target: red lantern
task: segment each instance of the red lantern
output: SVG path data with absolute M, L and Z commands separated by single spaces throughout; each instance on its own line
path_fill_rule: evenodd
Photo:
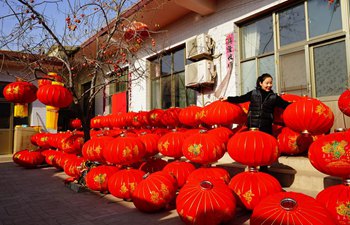
M 115 173 L 109 178 L 108 183 L 108 189 L 111 194 L 116 197 L 126 200 L 130 200 L 131 196 L 138 184 L 139 183 L 143 180 L 143 177 L 146 173 L 140 170 L 133 169 L 127 168 L 129 169 L 124 169 L 119 171 Z
M 196 181 L 185 184 L 181 190 L 180 190 L 176 200 L 176 209 L 180 217 L 185 224 L 192 225 L 218 225 L 230 221 L 234 217 L 236 209 L 236 202 L 232 192 L 226 184 L 217 180 L 205 180 L 201 181 Z
M 340 96 L 338 100 L 338 106 L 341 112 L 348 116 L 350 116 L 350 89 L 348 89 L 344 91 Z
M 110 166 L 103 165 L 96 167 L 90 169 L 85 178 L 86 184 L 87 187 L 92 190 L 97 191 L 104 192 L 108 191 L 108 180 L 113 174 L 117 172 L 120 168 L 114 166 Z
M 152 173 L 163 170 L 163 169 L 167 164 L 168 162 L 163 159 L 159 158 L 151 157 L 152 158 L 148 158 L 146 161 L 142 162 L 138 169 L 144 171 L 146 173 Z
M 182 109 L 177 107 L 173 107 L 164 111 L 164 112 L 161 117 L 161 121 L 164 126 L 175 128 L 179 127 L 180 123 L 179 118 L 179 113 L 180 113 Z
M 61 154 L 63 153 L 55 150 L 47 149 L 49 150 L 45 150 L 40 153 L 45 157 L 45 161 L 48 165 L 53 166 L 57 166 L 55 163 L 55 159 L 56 155 Z
M 233 134 L 233 131 L 228 128 L 224 127 L 217 127 L 219 128 L 215 128 L 208 131 L 207 133 L 213 135 L 213 136 L 217 136 L 222 142 L 226 144 L 230 138 Z
M 284 127 L 279 135 L 278 135 L 277 139 L 278 143 L 278 149 L 280 150 L 281 154 L 292 155 L 297 155 L 303 152 L 299 149 L 296 141 L 298 137 L 300 134 L 294 131 L 287 127 Z
M 335 224 L 326 208 L 316 201 L 315 199 L 304 194 L 293 192 L 281 192 L 265 197 L 254 209 L 252 215 L 250 219 L 250 225 L 280 225 L 297 224 L 304 225 L 302 224 L 323 225 L 335 225 Z
M 227 184 L 229 183 L 230 179 L 230 175 L 227 170 L 217 167 L 203 167 L 195 170 L 191 173 L 190 174 L 187 179 L 187 182 L 197 181 L 210 180 L 208 181 L 216 180 L 220 180 Z
M 31 136 L 31 143 L 38 146 L 42 148 L 50 148 L 51 146 L 49 142 L 49 140 L 52 134 L 48 133 L 36 133 Z
M 38 79 L 38 87 L 40 88 L 42 86 L 47 85 L 51 85 L 53 81 L 59 82 L 63 82 L 63 78 L 56 73 L 52 72 L 49 72 L 48 74 L 44 76 L 40 79 Z
M 96 116 L 90 120 L 90 127 L 93 128 L 97 129 L 102 128 L 101 121 L 103 117 L 104 116 L 99 115 L 97 116 Z
M 82 128 L 82 124 L 80 119 L 76 118 L 74 120 L 73 118 L 70 122 L 70 127 L 73 129 L 80 129 Z
M 44 162 L 45 158 L 41 153 L 40 151 L 33 151 L 26 149 L 17 152 L 13 154 L 12 158 L 14 162 L 21 166 L 29 168 L 32 168 L 42 164 Z
M 161 121 L 162 114 L 164 113 L 164 110 L 160 109 L 154 109 L 148 112 L 148 120 L 151 126 L 159 127 L 163 126 L 163 123 Z
M 304 131 L 308 131 L 310 133 L 314 135 L 326 133 L 330 130 L 333 125 L 334 119 L 334 115 L 330 108 L 320 101 L 316 99 L 308 98 L 304 98 L 289 105 L 285 110 L 283 114 L 284 121 L 286 125 L 293 130 L 300 133 Z
M 283 115 L 284 109 L 282 108 L 276 107 L 274 110 L 274 121 L 272 121 L 276 124 L 284 125 Z M 301 100 L 303 97 L 297 95 L 289 94 L 280 94 L 281 98 L 286 101 L 292 103 Z
M 105 163 L 105 158 L 104 160 L 103 153 L 108 143 L 115 139 L 114 138 L 107 136 L 100 136 L 102 137 L 97 137 L 89 140 L 83 144 L 82 150 L 82 154 L 85 159 L 90 161 L 94 161 L 102 163 Z
M 68 135 L 62 137 L 62 138 L 58 143 L 58 148 L 64 152 L 70 154 L 77 154 L 81 153 L 82 148 L 84 143 L 84 138 L 82 133 L 78 133 L 68 132 Z
M 241 107 L 235 104 L 232 104 L 228 102 L 218 100 L 204 107 L 202 111 L 202 115 L 201 120 L 205 123 L 209 125 L 220 125 L 229 126 L 233 124 L 240 124 L 244 122 L 246 117 Z
M 349 213 L 350 207 L 350 180 L 346 180 L 344 184 L 337 185 L 329 187 L 320 192 L 316 197 L 316 200 L 326 207 L 335 221 L 340 225 L 346 225 L 350 224 L 350 217 Z
M 197 106 L 193 105 L 194 106 L 189 106 L 181 110 L 181 111 L 179 114 L 179 119 L 181 123 L 187 126 L 194 127 L 198 127 L 201 123 L 201 115 L 202 107 Z
M 201 133 L 195 134 L 185 139 L 182 146 L 182 152 L 185 157 L 189 160 L 193 162 L 204 164 L 208 164 L 213 163 L 219 160 L 224 154 L 226 150 L 225 145 L 220 139 L 203 131 Z
M 243 132 L 236 133 L 229 141 L 227 145 L 227 149 L 229 154 L 232 159 L 238 162 L 249 166 L 254 167 L 265 165 L 269 165 L 276 161 L 280 154 L 277 145 L 277 140 L 273 136 L 255 129 L 251 129 L 251 130 Z
M 120 136 L 109 142 L 107 146 L 105 148 L 103 152 L 103 155 L 106 161 L 110 163 L 124 165 L 129 165 L 136 162 L 140 161 L 144 156 L 146 153 L 145 148 L 143 144 L 139 138 L 135 137 Z
M 174 161 L 169 163 L 163 168 L 163 171 L 175 176 L 175 177 L 177 181 L 178 188 L 180 188 L 185 184 L 190 173 L 191 173 L 196 169 L 194 165 L 188 162 L 178 161 Z
M 159 171 L 151 174 L 139 183 L 136 188 L 132 195 L 132 199 L 134 204 L 136 208 L 143 212 L 156 212 L 164 208 L 175 198 L 177 187 L 176 179 L 171 175 L 163 171 Z
M 73 178 L 77 179 L 81 176 L 83 168 L 84 168 L 84 164 L 85 160 L 81 157 L 77 157 L 75 155 L 68 159 L 67 160 L 63 168 L 65 173 L 69 176 L 73 177 Z
M 40 87 L 37 92 L 37 97 L 39 101 L 46 105 L 46 126 L 49 128 L 58 130 L 57 129 L 58 112 L 59 108 L 62 108 L 67 107 L 72 103 L 73 99 L 71 92 L 62 85 L 64 84 L 57 82 L 52 82 L 52 84 L 50 85 L 45 85 Z
M 254 209 L 259 202 L 265 197 L 275 193 L 281 192 L 282 188 L 280 184 L 277 179 L 267 173 L 259 172 L 253 169 L 252 171 L 248 171 L 240 173 L 234 176 L 230 181 L 229 186 L 235 193 L 246 208 L 250 210 Z
M 165 156 L 177 158 L 179 158 L 183 156 L 182 150 L 182 146 L 186 137 L 183 132 L 175 131 L 166 134 L 159 139 L 158 144 L 158 149 L 161 154 Z
M 145 157 L 148 157 L 153 156 L 158 153 L 158 142 L 160 138 L 160 136 L 155 134 L 145 134 L 140 136 L 139 137 L 139 138 L 143 143 L 145 147 L 145 151 L 146 151 Z
M 149 125 L 148 116 L 148 112 L 144 111 L 139 111 L 141 112 L 136 113 L 133 118 L 132 123 L 133 126 L 136 127 L 144 127 Z
M 309 149 L 308 156 L 312 165 L 321 172 L 332 176 L 336 176 L 344 178 L 350 178 L 350 132 L 338 132 L 334 133 L 320 137 L 312 143 Z
M 3 90 L 3 94 L 5 98 L 7 101 L 15 103 L 14 114 L 15 117 L 27 117 L 28 115 L 28 103 L 30 103 L 36 100 L 37 87 L 32 84 L 28 82 L 21 81 L 17 81 L 9 84 L 5 86 Z

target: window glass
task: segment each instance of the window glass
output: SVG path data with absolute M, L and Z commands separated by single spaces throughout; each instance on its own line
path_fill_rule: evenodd
M 6 129 L 10 128 L 11 112 L 11 103 L 5 102 L 0 102 L 0 129 Z
M 161 74 L 163 75 L 167 75 L 171 74 L 171 66 L 172 64 L 171 57 L 172 59 L 171 55 L 164 55 L 163 57 L 162 55 L 161 64 Z
M 161 82 L 161 90 L 162 90 L 161 94 L 162 100 L 161 99 L 162 105 L 161 109 L 166 109 L 172 106 L 172 98 L 171 89 L 172 91 L 171 84 L 171 76 L 164 76 L 166 77 L 162 77 Z
M 280 46 L 282 46 L 300 41 L 305 40 L 306 38 L 306 32 L 305 19 L 304 6 L 305 5 L 301 4 L 278 13 L 279 21 L 279 32 Z
M 184 71 L 185 65 L 185 60 L 184 49 L 182 49 L 180 50 L 175 52 L 174 55 L 174 73 L 180 72 Z
M 309 37 L 313 37 L 331 32 L 342 29 L 341 18 L 341 10 L 339 1 L 335 1 L 331 4 L 327 1 L 313 0 L 309 0 L 308 3 L 309 26 Z
M 160 95 L 161 97 L 160 86 L 160 79 L 156 79 L 151 81 L 151 105 L 152 109 L 157 108 L 161 108 L 161 100 Z
M 272 56 L 269 56 L 261 58 L 258 59 L 259 64 L 259 74 L 257 75 L 260 75 L 264 73 L 266 73 L 270 74 L 273 78 L 273 87 L 276 87 L 276 81 L 275 70 L 274 55 L 270 55 Z
M 346 50 L 344 41 L 314 48 L 314 59 L 315 71 L 316 93 L 317 97 L 327 96 L 331 96 L 340 95 L 344 91 L 345 91 L 348 84 L 346 65 Z
M 127 91 L 128 74 L 124 74 L 127 72 L 124 72 L 120 77 L 117 82 L 116 87 L 116 93 L 123 92 Z
M 250 60 L 252 61 L 248 61 L 241 64 L 242 70 L 242 76 L 241 85 L 243 94 L 254 89 L 255 89 L 256 83 L 256 77 L 257 79 L 256 72 L 256 65 L 255 60 Z
M 184 107 L 191 105 L 196 104 L 196 91 L 185 87 L 185 74 L 184 72 L 176 75 L 175 86 L 175 106 L 183 108 Z
M 258 20 L 253 23 L 243 27 L 242 29 L 243 45 L 243 50 L 242 55 L 243 59 L 249 58 L 269 52 L 271 52 L 274 50 L 273 31 L 272 20 L 272 16 L 271 16 Z

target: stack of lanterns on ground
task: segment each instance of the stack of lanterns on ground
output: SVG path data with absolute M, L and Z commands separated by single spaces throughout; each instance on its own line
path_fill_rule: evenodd
M 216 101 L 204 107 L 190 106 L 183 109 L 171 108 L 166 110 L 156 109 L 149 111 L 131 112 L 105 116 L 96 116 L 91 121 L 91 139 L 83 144 L 81 132 L 67 132 L 55 134 L 47 134 L 48 145 L 40 147 L 47 163 L 62 169 L 74 180 L 83 180 L 89 189 L 113 195 L 124 200 L 133 202 L 136 208 L 143 212 L 154 212 L 175 207 L 181 219 L 187 224 L 218 224 L 229 221 L 234 217 L 237 206 L 253 211 L 251 224 L 260 224 L 264 217 L 269 224 L 275 219 L 284 225 L 284 220 L 265 214 L 267 207 L 273 205 L 276 213 L 285 214 L 285 219 L 301 211 L 305 212 L 305 219 L 309 216 L 308 211 L 302 208 L 312 203 L 321 213 L 322 222 L 312 224 L 332 224 L 325 209 L 334 209 L 332 202 L 325 207 L 312 198 L 299 193 L 287 192 L 283 193 L 282 187 L 276 179 L 270 175 L 257 170 L 258 166 L 272 165 L 283 152 L 279 150 L 285 139 L 293 140 L 294 149 L 283 153 L 293 155 L 306 152 L 312 142 L 311 151 L 314 145 L 325 138 L 333 123 L 334 117 L 330 109 L 318 100 L 306 97 L 284 95 L 293 103 L 284 111 L 277 111 L 275 115 L 279 124 L 274 137 L 258 130 L 247 130 L 241 125 L 246 121 L 245 105 L 240 106 L 220 101 Z M 233 160 L 248 166 L 248 170 L 231 177 L 227 170 L 211 165 L 224 156 L 226 150 Z M 349 171 L 349 146 L 344 143 L 349 141 L 343 137 L 344 141 L 337 141 L 343 144 L 344 149 L 336 154 L 345 153 L 340 163 L 333 163 Z M 287 128 L 293 137 L 280 137 Z M 345 180 L 349 179 L 349 172 L 343 172 L 348 175 L 336 174 Z M 348 193 L 348 180 L 340 187 Z M 346 203 L 336 207 L 337 211 L 346 209 Z M 339 147 L 335 147 L 328 152 L 338 151 Z M 232 124 L 238 124 L 238 128 L 232 129 Z M 84 165 L 93 165 L 87 169 Z M 322 153 L 315 153 L 319 158 Z

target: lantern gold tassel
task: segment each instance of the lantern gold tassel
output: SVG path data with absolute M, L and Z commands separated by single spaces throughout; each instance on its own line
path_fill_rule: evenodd
M 28 115 L 28 104 L 22 104 L 16 103 L 14 107 L 14 117 L 27 117 Z
M 47 128 L 57 130 L 58 116 L 58 114 L 59 108 L 51 106 L 46 106 L 46 126 Z

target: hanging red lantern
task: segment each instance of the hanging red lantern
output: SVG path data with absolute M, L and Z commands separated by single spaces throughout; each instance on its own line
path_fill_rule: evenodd
M 227 148 L 228 153 L 231 158 L 236 161 L 245 165 L 253 167 L 261 166 L 270 165 L 277 160 L 280 154 L 277 145 L 277 140 L 273 136 L 255 129 L 250 129 L 249 131 L 241 132 L 237 133 L 228 141 Z
M 183 124 L 190 127 L 198 127 L 201 123 L 201 115 L 202 107 L 196 106 L 197 105 L 193 105 L 182 109 L 180 113 L 179 114 L 179 121 Z
M 344 183 L 345 184 L 335 185 L 327 188 L 322 191 L 316 196 L 316 200 L 326 207 L 335 221 L 340 225 L 346 225 L 350 224 L 350 216 L 349 212 L 350 208 L 350 180 L 345 180 Z
M 137 209 L 143 212 L 151 213 L 152 212 L 156 212 L 164 208 L 174 199 L 176 195 L 177 187 L 176 179 L 171 175 L 167 173 L 162 171 L 158 171 L 148 176 L 138 184 L 134 191 L 132 195 L 132 200 L 134 204 Z
M 40 87 L 37 92 L 37 97 L 39 101 L 46 105 L 46 127 L 49 128 L 57 130 L 57 128 L 58 112 L 59 108 L 63 108 L 67 107 L 72 103 L 73 99 L 71 92 L 67 89 L 68 88 L 63 87 L 63 83 L 57 82 L 52 82 L 52 84 L 50 85 L 45 85 Z
M 40 151 L 33 151 L 26 149 L 24 149 L 13 154 L 12 158 L 15 163 L 19 165 L 24 167 L 31 168 L 37 167 L 37 166 L 42 164 L 45 160 L 45 158 L 41 153 Z
M 131 196 L 138 184 L 139 183 L 143 180 L 143 176 L 145 175 L 145 172 L 135 169 L 128 168 L 126 169 L 120 170 L 112 175 L 109 179 L 108 182 L 108 189 L 111 194 L 116 197 L 126 200 L 130 200 Z
M 77 129 L 77 130 L 82 128 L 82 123 L 80 119 L 76 118 L 71 120 L 70 121 L 70 128 L 73 129 Z
M 151 126 L 157 127 L 161 127 L 163 126 L 163 122 L 162 124 L 161 119 L 162 115 L 165 111 L 161 109 L 154 109 L 148 112 L 148 120 Z
M 114 138 L 107 136 L 101 136 L 89 140 L 83 144 L 82 150 L 82 154 L 85 159 L 90 161 L 94 161 L 102 163 L 105 163 L 105 160 L 103 156 L 103 151 L 104 153 L 106 146 L 107 148 L 107 144 L 113 140 L 114 140 Z
M 146 134 L 139 136 L 139 138 L 143 143 L 145 147 L 145 151 L 146 151 L 145 157 L 149 157 L 153 156 L 159 152 L 158 149 L 158 142 L 160 138 L 160 136 L 155 134 Z
M 321 172 L 329 175 L 334 176 L 345 178 L 350 178 L 350 132 L 338 132 L 323 136 L 314 141 L 311 145 L 309 149 L 308 156 L 312 165 Z
M 110 163 L 122 165 L 131 165 L 131 164 L 139 161 L 143 158 L 146 153 L 145 147 L 140 139 L 136 137 L 120 136 L 109 142 L 107 146 L 105 147 L 103 152 L 103 156 L 108 163 Z
M 173 131 L 166 134 L 159 139 L 158 144 L 158 149 L 161 154 L 165 156 L 177 158 L 179 158 L 183 156 L 182 150 L 182 146 L 186 137 L 183 132 L 178 132 L 180 131 L 173 130 Z
M 86 185 L 89 189 L 96 191 L 104 192 L 108 191 L 108 180 L 112 175 L 120 170 L 120 167 L 102 165 L 90 169 L 90 170 L 86 175 L 85 179 Z
M 3 90 L 3 94 L 5 98 L 7 101 L 15 103 L 14 112 L 14 117 L 27 117 L 28 115 L 28 103 L 30 103 L 36 100 L 37 87 L 32 84 L 28 82 L 22 81 L 18 81 L 9 84 L 5 86 Z
M 187 182 L 197 181 L 208 180 L 210 181 L 215 180 L 220 180 L 227 184 L 229 183 L 230 179 L 230 175 L 227 170 L 224 169 L 219 167 L 202 167 L 195 170 L 191 173 L 190 174 L 187 179 Z
M 204 107 L 202 111 L 201 120 L 205 123 L 209 125 L 218 125 L 229 126 L 233 124 L 240 124 L 245 122 L 246 120 L 245 118 L 246 116 L 241 107 L 235 104 L 232 104 L 228 102 L 218 100 Z
M 53 81 L 59 82 L 63 82 L 63 78 L 56 73 L 52 72 L 49 72 L 48 74 L 44 76 L 40 79 L 38 79 L 38 87 L 40 88 L 41 86 L 48 85 L 48 84 L 51 85 Z
M 198 163 L 205 165 L 213 163 L 219 160 L 224 155 L 226 150 L 225 145 L 220 139 L 213 135 L 209 134 L 204 130 L 199 133 L 186 138 L 183 143 L 182 148 L 182 152 L 185 157 L 189 160 L 193 162 Z
M 240 201 L 247 209 L 252 210 L 256 207 L 263 198 L 272 194 L 277 193 L 282 191 L 282 187 L 277 179 L 267 173 L 259 172 L 254 168 L 250 168 L 250 171 L 243 172 L 238 174 L 233 177 L 229 183 L 229 187 L 234 191 Z
M 284 121 L 287 127 L 288 127 L 295 131 L 300 133 L 304 131 L 308 131 L 310 133 L 314 135 L 326 133 L 330 130 L 333 125 L 334 119 L 334 115 L 330 108 L 320 101 L 316 99 L 306 97 L 302 99 L 289 105 L 285 110 L 283 114 Z
M 181 219 L 185 224 L 192 225 L 218 225 L 232 220 L 235 214 L 236 208 L 236 202 L 232 192 L 226 184 L 217 180 L 204 180 L 202 181 L 195 181 L 187 183 L 180 190 L 176 200 L 176 209 Z
M 332 219 L 330 214 L 324 206 L 323 206 L 313 198 L 304 194 L 300 193 L 292 192 L 280 192 L 268 196 L 261 201 L 254 209 L 252 214 L 250 218 L 250 225 L 280 225 L 297 224 L 304 225 L 308 224 L 317 225 L 335 225 L 335 223 Z
M 179 189 L 185 184 L 190 173 L 191 173 L 196 169 L 194 165 L 188 162 L 180 161 L 175 161 L 168 163 L 163 169 L 163 171 L 168 173 L 172 175 L 176 178 L 178 187 Z
M 338 107 L 342 113 L 343 113 L 348 116 L 350 116 L 350 89 L 348 89 L 344 91 L 340 96 L 338 100 Z

